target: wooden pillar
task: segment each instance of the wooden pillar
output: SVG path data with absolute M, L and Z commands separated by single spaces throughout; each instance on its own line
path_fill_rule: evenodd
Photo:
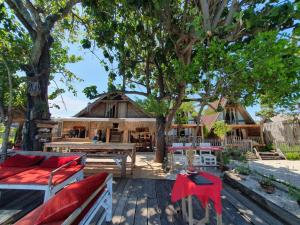
M 263 125 L 264 124 L 260 123 L 260 134 L 261 140 L 261 144 L 262 144 L 266 143 L 264 141 L 263 129 Z
M 107 128 L 106 131 L 106 143 L 109 143 L 110 141 L 110 128 Z
M 123 133 L 123 143 L 128 143 L 128 129 L 125 129 Z
M 201 126 L 201 141 L 204 141 L 204 129 L 203 125 L 199 125 Z
M 87 135 L 85 135 L 89 138 L 91 138 L 91 121 L 88 122 Z

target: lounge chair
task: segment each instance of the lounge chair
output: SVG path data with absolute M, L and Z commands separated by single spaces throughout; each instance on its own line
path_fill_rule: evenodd
M 103 221 L 110 222 L 112 218 L 112 175 L 107 173 L 101 173 L 72 184 L 71 184 L 59 192 L 53 197 L 42 205 L 37 208 L 15 223 L 15 225 L 44 225 L 48 224 L 55 225 L 76 225 L 74 224 L 86 225 L 91 223 L 96 224 L 102 224 Z
M 35 190 L 41 190 L 45 192 L 44 201 L 46 201 L 56 193 L 67 185 L 75 181 L 82 180 L 83 178 L 83 169 L 85 162 L 85 155 L 83 154 L 73 153 L 69 154 L 37 152 L 30 152 L 18 151 L 16 152 L 10 152 L 10 155 L 14 155 L 2 164 L 0 171 L 0 178 L 0 189 L 12 189 Z M 20 155 L 22 156 L 41 157 L 43 160 L 38 163 L 25 167 L 18 168 L 19 164 L 22 165 L 21 157 L 13 158 Z M 11 159 L 10 167 L 5 167 L 5 164 Z

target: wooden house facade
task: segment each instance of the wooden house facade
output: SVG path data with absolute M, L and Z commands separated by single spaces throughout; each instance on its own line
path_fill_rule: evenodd
M 216 101 L 211 103 L 205 113 L 202 117 L 202 123 L 205 127 L 208 134 L 206 135 L 210 138 L 214 138 L 216 137 L 213 132 L 213 126 L 215 122 L 222 120 L 232 129 L 227 133 L 226 138 L 228 141 L 233 140 L 231 141 L 238 140 L 245 140 L 245 139 L 253 141 L 254 145 L 262 145 L 264 144 L 262 128 L 262 125 L 255 122 L 251 116 L 247 111 L 244 106 L 240 104 L 231 102 L 224 98 L 220 101 Z M 218 111 L 219 106 L 222 110 Z
M 151 150 L 153 145 L 155 142 L 155 118 L 153 118 L 135 103 L 134 101 L 124 94 L 113 93 L 111 94 L 102 94 L 97 100 L 92 103 L 90 103 L 82 110 L 73 117 L 58 119 L 59 125 L 54 140 L 59 141 L 59 140 L 68 141 L 87 141 L 116 142 L 130 143 L 132 142 L 137 143 L 137 148 L 143 150 Z

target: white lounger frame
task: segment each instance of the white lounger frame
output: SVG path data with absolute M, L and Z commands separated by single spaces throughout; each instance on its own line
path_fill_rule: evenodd
M 56 185 L 52 184 L 52 179 L 55 173 L 56 173 L 62 169 L 69 166 L 71 163 L 81 158 L 81 165 L 85 165 L 86 158 L 85 154 L 79 153 L 56 153 L 29 151 L 11 151 L 10 150 L 9 155 L 19 154 L 26 155 L 39 155 L 48 157 L 53 156 L 78 156 L 78 158 L 69 162 L 69 163 L 65 164 L 62 166 L 52 171 L 51 171 L 47 185 L 33 184 L 0 184 L 0 189 L 9 189 L 30 190 L 39 190 L 44 191 L 44 202 L 45 202 L 53 196 L 57 192 L 63 188 L 67 185 L 76 181 L 82 180 L 84 178 L 83 169 L 80 170 L 64 181 L 63 182 Z
M 69 225 L 73 223 L 76 219 L 88 205 L 97 195 L 98 193 L 104 189 L 103 193 L 101 194 L 87 213 L 84 217 L 80 222 L 79 225 L 89 225 L 95 217 L 101 208 L 103 208 L 104 212 L 102 213 L 100 219 L 99 217 L 95 224 L 99 225 L 102 224 L 104 220 L 109 223 L 112 219 L 112 183 L 113 179 L 112 178 L 112 174 L 109 174 L 108 176 L 101 186 L 85 201 L 81 207 L 76 209 L 64 222 L 62 225 Z

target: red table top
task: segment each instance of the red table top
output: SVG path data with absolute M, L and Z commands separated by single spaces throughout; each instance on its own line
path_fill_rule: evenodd
M 194 195 L 198 198 L 204 208 L 207 205 L 209 200 L 213 201 L 216 212 L 219 216 L 222 212 L 222 206 L 221 197 L 222 183 L 221 179 L 209 173 L 205 172 L 200 172 L 199 174 L 212 182 L 214 184 L 204 185 L 198 185 L 196 184 L 187 177 L 187 175 L 179 174 L 178 174 L 172 190 L 172 194 L 171 198 L 172 202 L 175 202 L 183 198 L 185 198 L 189 196 Z
M 222 151 L 224 148 L 220 146 L 206 146 L 208 147 L 200 146 L 178 146 L 174 147 L 169 147 L 167 148 L 168 152 L 175 152 L 177 150 L 198 150 L 202 151 L 200 150 L 211 151 Z

